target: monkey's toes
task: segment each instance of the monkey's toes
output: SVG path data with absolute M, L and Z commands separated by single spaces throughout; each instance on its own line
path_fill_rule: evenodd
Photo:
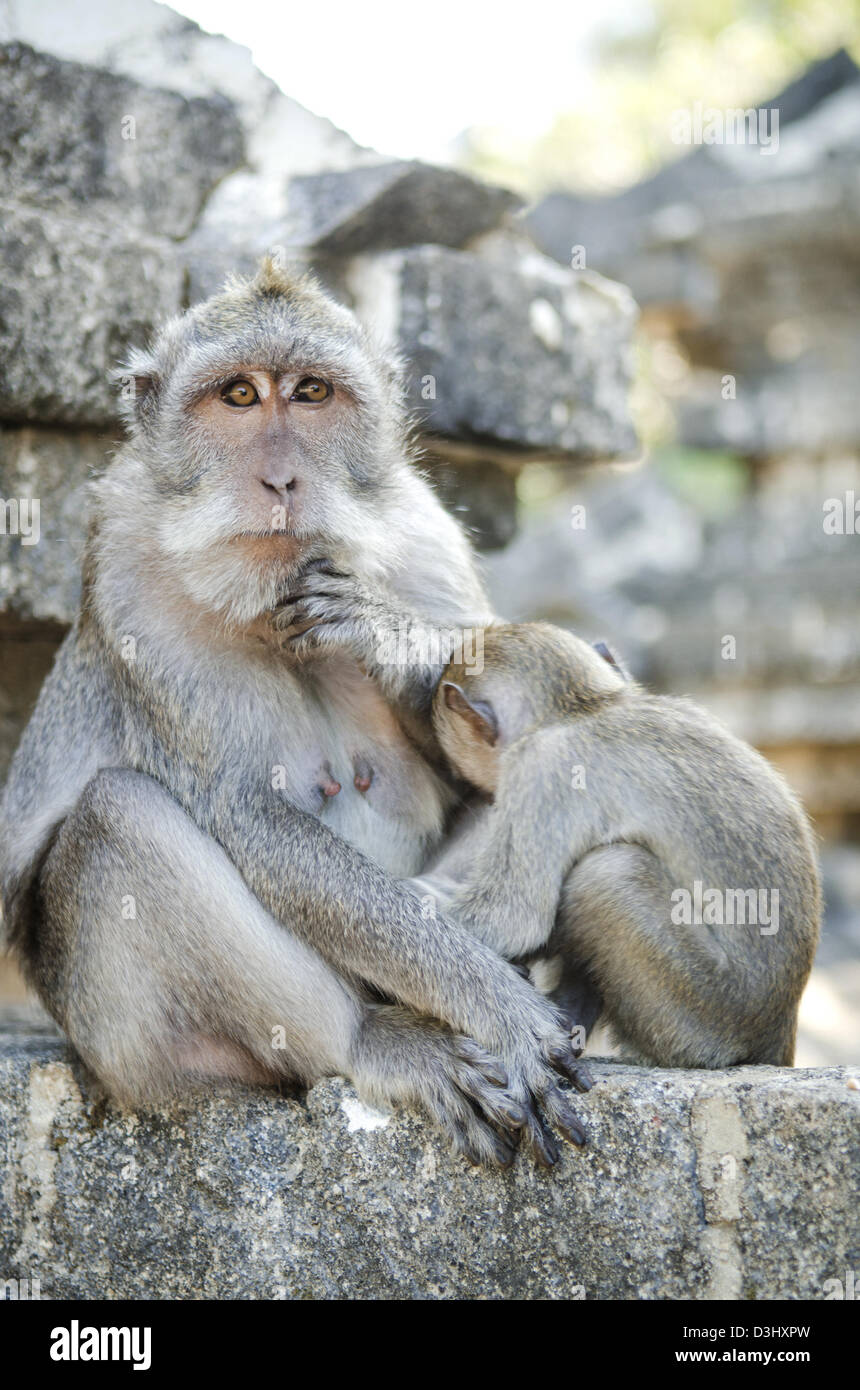
M 455 1150 L 474 1166 L 490 1165 L 499 1167 L 504 1170 L 508 1169 L 513 1165 L 516 1154 L 516 1147 L 502 1137 L 488 1130 L 481 1142 L 476 1142 L 474 1134 L 467 1133 L 464 1127 L 458 1125 L 454 1140 Z
M 516 1153 L 516 1139 L 507 1134 L 500 1134 L 474 1112 L 443 1111 L 437 1117 L 442 1127 L 448 1134 L 455 1152 L 465 1158 L 474 1166 L 486 1165 L 506 1169 L 513 1164 Z
M 524 1131 L 522 1140 L 523 1144 L 540 1166 L 546 1169 L 551 1169 L 559 1162 L 560 1154 L 554 1139 L 535 1109 L 530 1114 Z
M 588 1092 L 595 1084 L 594 1078 L 589 1068 L 583 1063 L 577 1062 L 574 1074 L 570 1078 L 577 1089 L 581 1092 Z
M 558 1130 L 567 1141 L 580 1148 L 587 1143 L 585 1130 L 557 1087 L 550 1084 L 529 1108 L 526 1124 L 521 1132 L 521 1144 L 539 1165 L 547 1169 L 555 1168 L 560 1158 L 560 1152 L 554 1136 L 550 1128 L 550 1124 Z
M 495 1084 L 488 1085 L 480 1072 L 468 1066 L 462 1066 L 457 1073 L 457 1084 L 483 1118 L 498 1130 L 517 1135 L 527 1121 L 526 1109 L 517 1099 Z

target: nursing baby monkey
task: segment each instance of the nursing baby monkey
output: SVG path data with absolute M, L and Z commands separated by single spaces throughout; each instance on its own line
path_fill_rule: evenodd
M 548 624 L 491 625 L 485 636 L 482 668 L 454 662 L 445 672 L 435 694 L 433 720 L 438 739 L 456 773 L 493 800 L 490 806 L 467 811 L 451 843 L 412 887 L 420 894 L 433 894 L 448 914 L 508 960 L 551 957 L 551 996 L 584 1035 L 602 1015 L 627 1053 L 661 1066 L 719 1067 L 742 1063 L 793 1064 L 798 1003 L 810 970 L 818 937 L 821 899 L 813 840 L 805 815 L 784 781 L 763 758 L 687 700 L 651 695 L 626 677 L 610 654 Z

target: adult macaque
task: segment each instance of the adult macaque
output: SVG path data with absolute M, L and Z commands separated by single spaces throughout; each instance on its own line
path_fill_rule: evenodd
M 437 756 L 429 721 L 430 697 L 454 642 L 433 662 L 390 663 L 381 653 L 380 633 L 473 628 L 490 617 L 466 541 L 412 464 L 397 372 L 349 314 L 308 281 L 293 281 L 268 260 L 252 282 L 239 282 L 165 326 L 151 351 L 132 357 L 129 440 L 96 485 L 80 615 L 58 656 L 12 766 L 0 812 L 3 900 L 9 932 L 31 981 L 78 1051 L 114 1097 L 135 1105 L 156 1102 L 208 1076 L 311 1082 L 327 1073 L 346 1073 L 369 1100 L 422 1103 L 459 1150 L 475 1160 L 508 1164 L 521 1134 L 541 1162 L 552 1163 L 558 1154 L 542 1115 L 577 1143 L 584 1137 L 555 1073 L 588 1087 L 555 1007 L 495 952 L 450 920 L 429 918 L 401 879 L 418 872 L 443 836 L 456 796 Z

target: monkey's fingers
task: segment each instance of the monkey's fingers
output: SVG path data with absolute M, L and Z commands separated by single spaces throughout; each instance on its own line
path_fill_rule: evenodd
M 467 1126 L 460 1121 L 454 1120 L 451 1126 L 451 1134 L 454 1151 L 462 1156 L 475 1167 L 489 1163 L 504 1169 L 512 1167 L 516 1154 L 516 1150 L 513 1144 L 476 1119 L 475 1123 L 483 1133 L 479 1133 L 474 1126 Z
M 586 1131 L 568 1103 L 564 1094 L 555 1085 L 549 1085 L 541 1097 L 541 1103 L 549 1118 L 569 1142 L 577 1146 L 583 1146 L 586 1142 Z
M 503 1092 L 494 1091 L 489 1095 L 485 1087 L 471 1084 L 467 1075 L 457 1079 L 464 1093 L 470 1100 L 474 1109 L 498 1132 L 510 1142 L 516 1143 L 521 1132 L 529 1121 L 525 1107 L 512 1097 Z
M 344 579 L 349 577 L 345 572 L 338 570 L 334 563 L 326 558 L 322 557 L 310 561 L 303 568 L 298 577 L 300 582 L 305 575 L 309 575 L 313 573 L 326 574 L 332 577 Z
M 299 594 L 292 594 L 283 601 L 279 625 L 282 637 L 290 639 L 301 637 L 309 630 L 344 625 L 350 621 L 350 607 L 342 595 L 313 589 Z M 321 576 L 314 576 L 317 583 Z
M 518 1136 L 501 1130 L 497 1115 L 489 1113 L 485 1100 L 473 1103 L 461 1088 L 459 1082 L 455 1085 L 448 1083 L 437 1084 L 430 1095 L 425 1095 L 425 1105 L 451 1141 L 455 1152 L 463 1155 L 471 1163 L 509 1168 L 514 1160 Z
M 300 624 L 308 622 L 309 615 L 304 614 L 299 600 L 291 595 L 286 595 L 281 598 L 272 614 L 272 619 L 275 626 L 282 635 L 292 631 Z
M 323 588 L 324 580 L 314 575 L 312 580 L 306 585 L 301 585 L 290 592 L 283 600 L 284 604 L 303 605 L 311 603 L 315 600 L 324 602 L 340 595 L 340 586 L 336 584 Z
M 529 1113 L 526 1125 L 522 1134 L 522 1144 L 540 1166 L 546 1169 L 551 1169 L 558 1163 L 560 1155 L 556 1142 L 536 1109 L 532 1109 Z
M 297 614 L 293 620 L 280 629 L 280 637 L 287 641 L 294 642 L 318 628 L 333 623 L 336 619 L 310 615 Z
M 466 1062 L 461 1062 L 457 1067 L 455 1075 L 457 1085 L 480 1116 L 508 1139 L 513 1135 L 517 1136 L 527 1122 L 526 1106 L 499 1085 L 497 1070 L 488 1078 L 485 1070 Z
M 492 1084 L 502 1087 L 507 1087 L 509 1083 L 508 1075 L 500 1061 L 494 1056 L 482 1048 L 472 1039 L 463 1035 L 457 1035 L 454 1039 L 454 1048 L 458 1057 L 478 1069 Z
M 286 640 L 293 641 L 311 631 L 316 625 L 315 620 L 307 620 L 303 621 L 295 621 L 283 626 L 280 630 L 280 636 Z
M 579 1091 L 585 1092 L 591 1089 L 594 1083 L 594 1079 L 588 1067 L 577 1059 L 576 1053 L 568 1043 L 550 1043 L 546 1049 L 547 1057 L 550 1064 L 556 1071 L 563 1075 L 573 1083 Z
M 332 570 L 315 572 L 295 581 L 288 596 L 288 601 L 299 602 L 309 602 L 314 600 L 329 601 L 333 599 L 344 602 L 355 597 L 355 584 L 350 576 Z
M 593 1087 L 595 1083 L 593 1075 L 587 1065 L 584 1063 L 577 1061 L 573 1073 L 568 1073 L 570 1079 L 577 1090 L 584 1093 L 589 1091 Z

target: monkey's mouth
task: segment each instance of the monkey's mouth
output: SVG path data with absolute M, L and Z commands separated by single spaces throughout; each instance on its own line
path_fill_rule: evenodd
M 294 532 L 283 529 L 261 527 L 257 529 L 248 529 L 234 533 L 230 539 L 234 542 L 238 542 L 250 540 L 265 540 L 269 539 L 294 541 L 298 539 Z
M 239 546 L 246 555 L 264 562 L 277 561 L 290 564 L 294 563 L 302 557 L 307 549 L 308 541 L 288 532 L 271 530 L 237 532 L 230 540 L 230 546 Z

